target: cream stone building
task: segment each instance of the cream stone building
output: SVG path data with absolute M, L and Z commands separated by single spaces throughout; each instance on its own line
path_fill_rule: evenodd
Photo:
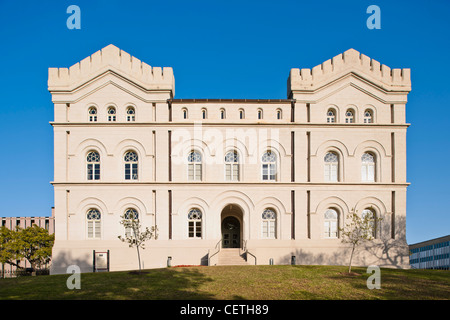
M 84 273 L 93 270 L 94 252 L 109 252 L 109 270 L 138 269 L 136 251 L 117 239 L 126 232 L 119 222 L 124 213 L 137 216 L 144 227 L 158 226 L 158 239 L 148 241 L 141 253 L 143 268 L 165 267 L 170 260 L 171 265 L 270 264 L 348 264 L 350 247 L 341 242 L 340 228 L 346 223 L 348 213 L 370 214 L 383 219 L 374 229 L 375 240 L 359 250 L 354 259 L 356 265 L 376 265 L 384 267 L 408 267 L 409 255 L 405 237 L 406 217 L 406 135 L 405 108 L 410 87 L 410 69 L 392 69 L 351 49 L 311 69 L 291 69 L 287 83 L 287 99 L 176 99 L 173 68 L 152 67 L 114 46 L 110 45 L 69 68 L 50 68 L 48 86 L 54 105 L 54 139 L 55 245 L 53 251 L 52 273 L 64 273 L 69 265 L 78 265 Z

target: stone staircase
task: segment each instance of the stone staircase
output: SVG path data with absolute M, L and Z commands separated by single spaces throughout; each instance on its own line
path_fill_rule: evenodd
M 218 254 L 218 265 L 248 265 L 247 261 L 240 255 L 240 249 L 238 248 L 224 248 L 226 249 L 221 249 L 219 253 Z

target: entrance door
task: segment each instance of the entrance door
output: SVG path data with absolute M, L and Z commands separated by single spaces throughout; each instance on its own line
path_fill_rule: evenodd
M 238 219 L 232 216 L 228 216 L 223 220 L 222 225 L 222 247 L 225 248 L 239 248 L 240 246 L 240 223 Z

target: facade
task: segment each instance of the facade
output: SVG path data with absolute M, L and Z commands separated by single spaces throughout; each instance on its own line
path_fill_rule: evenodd
M 371 214 L 384 219 L 374 229 L 375 240 L 357 253 L 356 264 L 395 267 L 409 267 L 408 248 L 405 238 L 406 200 L 406 135 L 405 108 L 410 87 L 410 69 L 392 69 L 351 49 L 311 69 L 291 69 L 287 84 L 287 99 L 176 99 L 173 68 L 152 67 L 114 46 L 110 45 L 69 68 L 50 68 L 48 84 L 54 106 L 54 137 L 55 245 L 53 251 L 52 273 L 65 273 L 68 265 L 77 264 L 83 272 L 92 271 L 93 251 L 110 252 L 110 271 L 138 268 L 136 252 L 116 238 L 126 232 L 118 221 L 124 213 L 136 215 L 144 227 L 158 226 L 158 239 L 148 241 L 141 255 L 143 268 L 165 267 L 170 259 L 172 265 L 220 265 L 223 254 L 241 256 L 247 264 L 289 264 L 294 256 L 297 264 L 347 264 L 350 252 L 349 246 L 341 243 L 339 227 L 343 227 L 348 213 Z
M 35 217 L 1 217 L 1 226 L 7 228 L 14 231 L 16 227 L 25 228 L 31 227 L 35 224 L 40 227 L 46 229 L 50 234 L 54 234 L 54 208 L 52 208 L 52 212 L 51 216 Z M 9 277 L 14 275 L 17 267 L 9 264 L 0 264 L 0 273 L 1 277 Z M 28 261 L 25 259 L 20 262 L 19 266 L 25 268 L 31 267 Z
M 431 269 L 450 270 L 450 235 L 441 237 L 426 241 L 410 245 L 409 244 L 410 254 L 410 262 L 411 268 L 416 269 Z

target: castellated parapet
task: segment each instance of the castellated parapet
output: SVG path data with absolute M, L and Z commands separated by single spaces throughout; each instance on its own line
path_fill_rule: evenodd
M 50 91 L 71 91 L 96 77 L 101 75 L 108 71 L 112 71 L 131 80 L 140 86 L 147 90 L 171 90 L 174 96 L 174 80 L 173 69 L 170 67 L 152 67 L 111 44 L 79 62 L 68 68 L 49 68 L 48 86 Z
M 365 55 L 353 49 L 349 49 L 343 53 L 338 55 L 311 69 L 303 69 L 295 68 L 291 69 L 288 81 L 288 96 L 294 91 L 314 91 L 327 84 L 350 73 L 353 73 L 377 85 L 387 91 L 402 91 L 407 92 L 411 91 L 410 69 L 392 69 Z

